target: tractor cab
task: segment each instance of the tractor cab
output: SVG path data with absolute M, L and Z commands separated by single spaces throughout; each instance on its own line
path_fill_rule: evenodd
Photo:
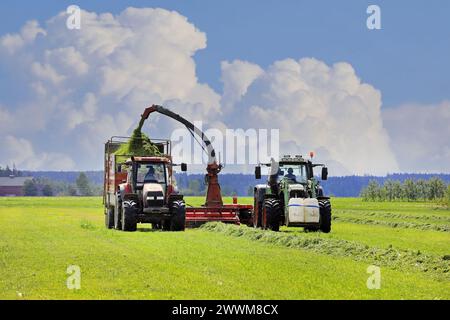
M 174 190 L 172 185 L 171 162 L 169 157 L 131 157 L 125 163 L 125 169 L 127 173 L 127 181 L 119 186 L 124 195 L 129 194 L 133 194 L 137 195 L 138 204 L 148 211 L 154 209 L 161 210 L 165 203 L 167 198 Z
M 278 164 L 279 166 L 277 179 L 280 189 L 283 190 L 289 191 L 289 197 L 314 197 L 321 196 L 323 191 L 318 180 L 314 175 L 314 167 L 322 166 L 322 180 L 326 180 L 328 172 L 326 167 L 321 164 L 314 164 L 309 160 L 304 159 L 301 155 L 297 155 L 293 157 L 289 156 L 283 156 Z
M 286 155 L 281 158 L 279 163 L 272 159 L 272 163 L 262 164 L 270 169 L 270 173 L 268 176 L 268 181 L 266 185 L 257 185 L 254 190 L 254 215 L 253 219 L 255 227 L 262 227 L 277 231 L 280 225 L 303 227 L 308 230 L 321 230 L 324 232 L 329 232 L 331 227 L 331 208 L 328 196 L 324 197 L 323 190 L 318 180 L 314 175 L 314 167 L 322 166 L 322 180 L 326 180 L 328 172 L 326 167 L 321 164 L 315 164 L 299 155 L 293 156 Z M 261 166 L 255 167 L 255 179 L 261 179 Z

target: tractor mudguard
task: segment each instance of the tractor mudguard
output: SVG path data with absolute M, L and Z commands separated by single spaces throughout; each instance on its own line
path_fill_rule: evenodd
M 123 195 L 122 199 L 124 200 L 122 201 L 133 201 L 137 203 L 139 203 L 139 199 L 138 194 L 134 193 L 128 193 L 124 195 Z

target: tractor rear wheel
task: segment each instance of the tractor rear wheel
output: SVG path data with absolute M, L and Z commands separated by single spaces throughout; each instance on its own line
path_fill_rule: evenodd
M 331 204 L 329 200 L 327 199 L 321 199 L 320 201 L 319 199 L 320 219 L 320 230 L 325 233 L 329 233 L 331 230 Z
M 112 207 L 110 207 L 107 210 L 106 214 L 105 212 L 105 224 L 106 228 L 111 229 L 114 227 L 114 211 Z
M 125 231 L 136 231 L 137 229 L 136 213 L 137 207 L 136 203 L 133 201 L 124 201 L 122 207 L 122 230 Z
M 173 231 L 184 231 L 185 229 L 185 214 L 186 212 L 185 205 L 184 201 L 174 201 L 171 206 L 171 212 L 172 216 L 170 220 L 170 230 Z
M 279 231 L 280 226 L 281 214 L 281 208 L 280 201 L 276 199 L 265 199 L 264 204 L 264 208 L 265 214 L 263 214 L 263 228 L 265 228 L 274 231 Z

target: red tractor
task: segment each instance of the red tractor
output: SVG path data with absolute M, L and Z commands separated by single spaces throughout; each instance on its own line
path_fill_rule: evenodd
M 200 138 L 202 146 L 208 155 L 207 173 L 205 179 L 207 186 L 206 200 L 204 205 L 197 207 L 185 206 L 182 195 L 178 194 L 173 186 L 172 169 L 173 165 L 170 153 L 170 141 L 164 140 L 151 140 L 165 156 L 151 157 L 130 157 L 126 159 L 114 154 L 127 137 L 114 137 L 106 143 L 105 156 L 105 183 L 104 190 L 105 216 L 106 227 L 132 231 L 136 230 L 136 222 L 150 222 L 154 228 L 161 228 L 165 230 L 184 230 L 184 226 L 195 227 L 207 222 L 215 221 L 238 224 L 252 224 L 252 205 L 237 204 L 236 199 L 232 205 L 223 203 L 218 176 L 223 166 L 217 162 L 215 152 L 209 139 L 203 132 L 183 117 L 159 105 L 153 105 L 144 110 L 138 128 L 139 132 L 150 115 L 155 112 L 176 120 L 184 125 L 192 135 Z M 145 179 L 151 166 L 158 175 L 157 179 Z M 186 164 L 181 164 L 181 170 L 186 171 Z M 181 227 L 181 219 L 185 223 Z
M 173 231 L 183 231 L 185 227 L 185 219 L 186 211 L 183 196 L 177 193 L 173 185 L 173 165 L 170 153 L 170 142 L 161 140 L 155 143 L 162 155 L 151 157 L 128 157 L 114 154 L 123 142 L 121 137 L 113 137 L 105 144 L 105 179 L 104 188 L 105 222 L 106 227 L 126 231 L 135 231 L 138 223 L 151 223 L 153 227 Z M 181 164 L 182 171 L 186 171 L 186 164 Z

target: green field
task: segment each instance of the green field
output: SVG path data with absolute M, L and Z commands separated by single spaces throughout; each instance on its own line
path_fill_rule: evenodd
M 152 231 L 148 225 L 140 225 L 137 233 L 128 233 L 105 229 L 101 198 L 0 198 L 0 299 L 418 299 L 450 299 L 450 211 L 429 203 L 369 203 L 356 199 L 332 199 L 334 220 L 331 234 L 306 233 L 300 228 L 283 228 L 279 233 L 257 230 L 246 227 L 215 225 L 179 232 Z M 81 268 L 81 290 L 69 290 L 66 285 L 67 269 L 71 264 Z M 367 267 L 373 263 L 381 268 L 381 289 L 367 289 Z M 202 198 L 187 198 L 187 204 L 198 205 Z M 239 201 L 250 203 L 251 199 L 243 199 Z

